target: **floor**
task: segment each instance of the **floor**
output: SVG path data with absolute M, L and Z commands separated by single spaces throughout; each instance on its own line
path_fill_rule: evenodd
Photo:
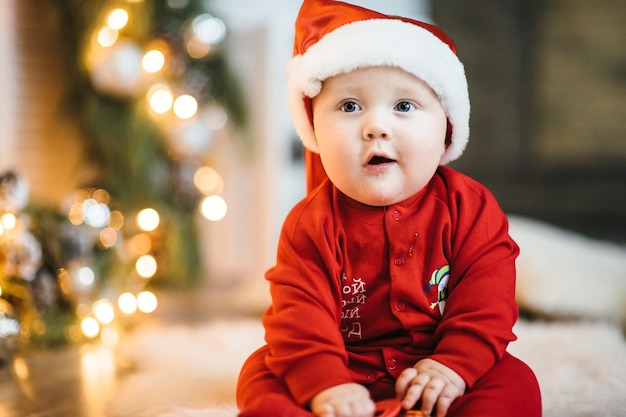
M 232 402 L 233 392 L 220 392 L 220 387 L 196 387 L 177 381 L 146 381 L 151 375 L 142 375 L 142 370 L 135 368 L 132 362 L 128 362 L 118 348 L 110 348 L 97 343 L 81 345 L 72 345 L 61 349 L 37 351 L 18 354 L 11 362 L 0 366 L 0 417 L 154 417 L 172 411 L 172 404 L 185 401 L 188 397 L 203 398 L 201 390 L 209 391 L 213 401 L 223 398 L 224 402 Z M 219 294 L 202 292 L 195 295 L 172 295 L 160 298 L 160 309 L 142 325 L 151 325 L 155 322 L 180 323 L 206 322 L 212 319 L 251 314 L 226 307 L 225 297 Z

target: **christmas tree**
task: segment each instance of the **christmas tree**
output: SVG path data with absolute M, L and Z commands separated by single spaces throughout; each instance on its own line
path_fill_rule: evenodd
M 84 187 L 68 198 L 65 208 L 42 207 L 35 202 L 24 204 L 27 187 L 16 172 L 3 173 L 0 215 L 7 215 L 8 226 L 0 230 L 0 354 L 16 343 L 51 344 L 97 337 L 114 344 L 121 326 L 133 320 L 134 312 L 156 309 L 157 301 L 150 287 L 156 285 L 191 287 L 200 280 L 202 272 L 195 222 L 199 208 L 208 220 L 219 220 L 226 213 L 226 203 L 219 195 L 223 184 L 219 175 L 211 166 L 211 150 L 214 142 L 225 139 L 233 128 L 243 128 L 246 120 L 242 96 L 224 53 L 227 30 L 223 21 L 209 12 L 210 2 L 195 0 L 120 1 L 110 0 L 58 0 L 55 14 L 62 23 L 67 59 L 67 73 L 71 80 L 63 104 L 62 115 L 76 121 L 86 145 Z

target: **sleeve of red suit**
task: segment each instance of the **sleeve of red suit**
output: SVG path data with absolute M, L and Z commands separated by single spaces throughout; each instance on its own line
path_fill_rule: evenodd
M 339 328 L 341 314 L 340 271 L 327 269 L 338 264 L 336 257 L 341 255 L 335 237 L 334 224 L 326 209 L 314 207 L 315 201 L 306 200 L 293 209 L 283 224 L 277 255 L 276 266 L 267 272 L 266 277 L 269 281 L 273 303 L 262 319 L 266 328 L 266 338 L 270 351 L 266 360 L 268 366 L 279 379 L 283 380 L 296 400 L 303 405 L 308 403 L 313 396 L 325 389 L 340 384 L 353 382 L 347 368 L 347 354 Z M 307 218 L 302 218 L 302 212 L 308 213 Z
M 451 269 L 449 292 L 444 313 L 435 333 L 437 344 L 435 351 L 431 358 L 444 364 L 457 372 L 470 387 L 493 366 L 496 361 L 502 357 L 509 342 L 515 339 L 512 328 L 518 316 L 518 309 L 515 299 L 515 260 L 520 250 L 508 234 L 508 221 L 492 194 L 484 187 L 470 178 L 458 175 L 454 181 L 459 182 L 458 186 L 448 186 L 448 205 L 450 209 L 449 258 Z

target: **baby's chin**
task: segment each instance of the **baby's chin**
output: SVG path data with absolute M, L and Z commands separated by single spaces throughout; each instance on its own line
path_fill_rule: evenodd
M 353 199 L 365 205 L 376 207 L 383 207 L 393 205 L 402 202 L 411 196 L 399 190 L 382 189 L 384 190 L 364 190 L 359 195 L 349 196 Z

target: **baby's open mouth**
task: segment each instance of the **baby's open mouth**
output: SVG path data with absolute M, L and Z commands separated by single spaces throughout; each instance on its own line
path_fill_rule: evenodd
M 396 162 L 392 159 L 391 159 L 381 156 L 374 156 L 368 161 L 368 165 L 375 165 L 387 163 Z

